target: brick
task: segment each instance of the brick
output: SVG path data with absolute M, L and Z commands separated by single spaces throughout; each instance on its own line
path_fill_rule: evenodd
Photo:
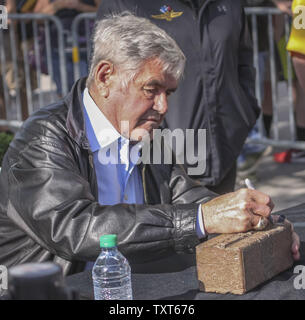
M 282 224 L 278 224 L 261 231 L 251 231 L 246 233 L 228 234 L 223 234 L 202 243 L 196 247 L 197 272 L 198 276 L 200 290 L 207 292 L 243 294 L 292 266 L 293 262 L 291 247 L 292 241 L 290 227 Z

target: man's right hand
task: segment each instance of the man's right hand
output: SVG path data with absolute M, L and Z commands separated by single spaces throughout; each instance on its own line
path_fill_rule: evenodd
M 261 219 L 263 219 L 264 225 L 268 224 L 268 219 L 274 206 L 274 205 L 269 196 L 256 190 L 246 189 L 240 189 L 240 190 L 220 196 L 206 203 L 202 204 L 201 208 L 202 208 L 203 221 L 206 233 L 210 234 L 217 233 L 229 233 L 246 232 L 255 229 Z

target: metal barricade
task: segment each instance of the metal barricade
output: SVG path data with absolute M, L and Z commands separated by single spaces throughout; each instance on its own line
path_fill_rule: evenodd
M 289 52 L 286 51 L 287 69 L 287 88 L 289 108 L 288 112 L 289 134 L 291 139 L 280 139 L 279 113 L 278 86 L 276 64 L 276 51 L 274 37 L 274 30 L 272 18 L 278 15 L 283 15 L 285 20 L 285 39 L 287 44 L 290 33 L 290 23 L 288 15 L 284 15 L 279 9 L 262 7 L 257 7 L 253 8 L 245 8 L 246 14 L 251 16 L 254 59 L 254 65 L 256 69 L 256 95 L 259 105 L 262 106 L 263 99 L 260 85 L 261 71 L 259 65 L 259 56 L 257 16 L 261 16 L 263 15 L 268 17 L 268 29 L 265 31 L 268 33 L 269 49 L 269 58 L 272 94 L 273 124 L 273 138 L 267 138 L 264 133 L 263 126 L 262 115 L 259 120 L 259 129 L 260 137 L 257 139 L 248 138 L 247 142 L 274 146 L 277 147 L 302 149 L 305 150 L 305 142 L 295 141 L 295 120 L 294 113 L 293 90 L 293 82 L 292 63 Z
M 8 15 L 14 21 L 18 21 L 21 27 L 21 42 L 27 38 L 25 23 L 30 20 L 33 28 L 34 49 L 35 55 L 37 81 L 39 82 L 41 77 L 41 68 L 40 59 L 36 59 L 40 54 L 40 47 L 38 41 L 38 24 L 44 26 L 44 42 L 48 73 L 53 79 L 53 73 L 52 54 L 54 49 L 51 44 L 50 23 L 54 24 L 58 35 L 58 46 L 60 66 L 61 90 L 63 96 L 68 92 L 66 61 L 66 53 L 72 54 L 74 77 L 74 81 L 88 74 L 88 68 L 85 73 L 81 71 L 81 64 L 85 60 L 88 66 L 91 58 L 91 40 L 92 28 L 94 24 L 96 13 L 82 13 L 74 18 L 72 25 L 71 33 L 66 37 L 71 40 L 65 43 L 63 26 L 58 18 L 53 16 L 37 14 L 24 14 Z M 264 134 L 262 116 L 259 121 L 259 138 L 253 139 L 248 138 L 248 142 L 287 148 L 295 148 L 305 150 L 305 142 L 295 141 L 295 122 L 293 100 L 293 81 L 292 64 L 290 56 L 287 51 L 286 56 L 288 69 L 287 86 L 289 109 L 287 122 L 289 126 L 289 131 L 290 139 L 281 139 L 280 135 L 279 106 L 277 73 L 275 59 L 276 50 L 274 40 L 274 32 L 272 20 L 274 16 L 283 15 L 281 11 L 274 8 L 257 7 L 253 8 L 246 8 L 246 14 L 251 17 L 254 55 L 253 57 L 254 65 L 257 71 L 256 82 L 256 94 L 260 107 L 262 104 L 262 95 L 260 83 L 261 73 L 259 66 L 259 58 L 257 17 L 262 15 L 268 17 L 268 26 L 269 52 L 270 78 L 272 90 L 273 126 L 273 138 L 267 138 Z M 26 79 L 25 84 L 27 95 L 28 111 L 29 115 L 33 110 L 32 91 L 30 77 L 30 67 L 28 61 L 28 49 L 25 44 L 22 53 L 24 62 L 24 70 Z M 16 87 L 16 102 L 17 108 L 16 119 L 6 119 L 0 120 L 0 124 L 9 124 L 15 126 L 22 124 L 20 88 Z M 17 79 L 18 73 L 17 54 L 12 27 L 9 31 L 13 65 L 13 73 Z M 8 106 L 9 95 L 9 91 L 6 85 L 4 68 L 1 68 L 1 75 L 0 82 L 3 84 L 5 105 Z M 290 23 L 288 15 L 284 15 L 285 23 L 285 34 L 286 42 L 288 41 L 290 30 Z M 0 50 L 0 64 L 5 66 L 6 62 L 5 51 L 1 45 Z M 42 92 L 39 90 L 38 99 L 38 104 L 41 108 L 45 103 Z M 0 30 L 0 42 L 3 42 L 3 30 Z
M 57 94 L 46 101 L 42 88 L 41 78 L 43 73 L 47 73 L 52 80 L 55 72 L 53 60 L 54 46 L 58 48 L 58 66 L 61 85 L 61 91 L 62 95 L 66 95 L 68 91 L 67 85 L 66 64 L 64 49 L 63 27 L 61 22 L 58 17 L 42 14 L 10 14 L 7 19 L 11 20 L 7 30 L 0 29 L 0 48 L 0 88 L 4 106 L 2 104 L 2 115 L 0 121 L 0 126 L 7 126 L 11 128 L 17 128 L 21 126 L 24 119 L 36 109 L 45 105 L 58 99 Z M 12 75 L 12 82 L 15 90 L 14 97 L 8 85 L 7 77 L 9 70 Z M 32 48 L 28 48 L 30 43 Z M 33 34 L 30 37 L 29 32 Z
M 80 66 L 81 59 L 86 59 L 88 66 L 91 58 L 91 40 L 92 30 L 96 17 L 96 13 L 82 13 L 75 17 L 72 24 L 72 36 L 73 50 L 72 48 L 73 55 L 74 73 L 74 77 L 75 81 L 81 77 L 81 64 Z M 81 47 L 80 42 L 80 27 L 82 23 L 84 24 L 82 37 L 85 41 L 85 46 Z M 83 43 L 84 46 L 84 40 Z

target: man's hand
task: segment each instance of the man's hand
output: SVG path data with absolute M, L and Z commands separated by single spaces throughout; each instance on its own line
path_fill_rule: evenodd
M 256 190 L 244 189 L 240 189 L 240 190 L 220 196 L 206 203 L 201 205 L 205 229 L 208 234 L 219 233 L 231 233 L 244 232 L 255 229 L 261 218 L 266 226 L 268 223 L 268 219 L 274 206 L 269 196 Z
M 295 233 L 294 228 L 292 224 L 289 220 L 285 219 L 284 223 L 290 226 L 292 234 L 292 245 L 291 247 L 292 253 L 294 260 L 298 260 L 300 259 L 300 255 L 299 251 L 300 247 L 300 239 L 296 232 Z M 279 216 L 277 215 L 272 215 L 272 219 L 274 223 L 277 223 Z
M 268 225 L 268 219 L 274 206 L 273 202 L 269 196 L 256 190 L 246 189 L 241 189 L 237 191 L 220 196 L 206 203 L 201 206 L 202 210 L 203 220 L 206 233 L 210 234 L 217 233 L 230 233 L 245 232 L 255 229 L 261 219 L 263 219 L 264 224 Z M 300 255 L 299 251 L 300 245 L 300 238 L 294 230 L 292 223 L 285 219 L 284 223 L 289 225 L 292 233 L 292 245 L 291 249 L 294 260 L 300 260 Z M 275 215 L 271 215 L 272 219 L 274 223 L 277 223 L 279 216 Z

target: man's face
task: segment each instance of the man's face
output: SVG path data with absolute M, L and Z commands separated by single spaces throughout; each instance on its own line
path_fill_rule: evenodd
M 175 90 L 177 86 L 177 81 L 171 76 L 162 72 L 162 65 L 158 59 L 152 59 L 145 63 L 140 70 L 135 79 L 131 81 L 126 89 L 122 89 L 122 76 L 117 75 L 113 81 L 110 90 L 110 94 L 113 100 L 115 123 L 120 126 L 119 130 L 122 135 L 133 140 L 139 140 L 148 133 L 152 138 L 152 130 L 158 128 L 164 117 L 168 109 L 167 101 L 169 94 Z M 128 123 L 129 131 L 122 127 L 122 121 Z

